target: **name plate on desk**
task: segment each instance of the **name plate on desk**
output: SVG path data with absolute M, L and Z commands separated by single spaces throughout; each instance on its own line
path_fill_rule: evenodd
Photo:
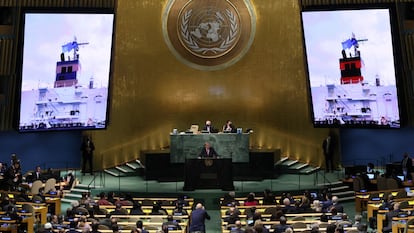
M 234 162 L 249 162 L 249 133 L 244 133 L 240 134 L 234 133 L 220 133 L 216 134 L 179 134 L 177 135 L 173 134 L 169 135 L 171 140 L 170 145 L 170 163 L 185 163 L 186 159 L 193 159 L 198 157 L 205 142 L 210 142 L 218 154 L 220 158 L 230 158 Z

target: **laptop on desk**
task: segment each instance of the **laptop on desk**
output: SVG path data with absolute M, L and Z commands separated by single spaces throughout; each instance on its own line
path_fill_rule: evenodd
M 374 180 L 375 178 L 375 174 L 368 173 L 367 175 L 370 180 Z

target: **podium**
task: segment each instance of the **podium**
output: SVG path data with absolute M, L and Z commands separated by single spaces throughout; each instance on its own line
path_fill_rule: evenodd
M 192 191 L 196 189 L 221 189 L 225 191 L 229 191 L 234 190 L 232 170 L 232 159 L 228 158 L 221 158 L 217 159 L 209 158 L 203 158 L 199 159 L 187 159 L 185 165 L 185 177 L 183 191 Z

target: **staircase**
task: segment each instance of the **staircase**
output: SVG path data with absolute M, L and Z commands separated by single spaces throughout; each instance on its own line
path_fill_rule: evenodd
M 92 189 L 96 189 L 103 188 L 100 186 L 96 186 L 85 184 L 79 183 L 79 181 L 77 179 L 73 188 L 69 190 L 65 190 L 63 196 L 63 198 L 61 198 L 61 202 L 66 203 L 71 203 L 76 200 L 77 201 L 79 201 L 81 199 L 82 195 L 82 193 L 86 193 L 91 191 Z
M 135 160 L 110 168 L 104 169 L 104 172 L 112 176 L 116 177 L 120 177 L 135 176 L 141 174 L 145 168 L 145 167 L 141 162 L 140 160 Z
M 321 189 L 329 189 L 333 196 L 337 196 L 341 202 L 344 201 L 354 201 L 355 199 L 355 192 L 352 190 L 353 189 L 346 184 L 345 184 L 341 181 L 336 181 L 334 182 L 318 184 L 318 187 Z
M 307 175 L 314 174 L 321 171 L 321 167 L 314 167 L 308 164 L 300 162 L 301 161 L 289 159 L 289 157 L 284 157 L 275 163 L 275 170 L 280 174 L 288 174 Z M 353 189 L 346 184 L 345 184 L 336 177 L 335 178 L 327 177 L 333 181 L 329 181 L 325 176 L 323 183 L 319 183 L 316 185 L 318 190 L 327 189 L 334 195 L 337 196 L 342 201 L 354 200 L 355 197 Z M 319 175 L 319 178 L 322 178 L 326 175 Z
M 290 157 L 284 157 L 275 163 L 275 170 L 280 174 L 297 174 L 301 175 L 312 174 L 320 170 L 320 167 L 315 167 L 308 165 L 310 164 L 300 162 L 297 160 L 292 160 L 288 158 Z

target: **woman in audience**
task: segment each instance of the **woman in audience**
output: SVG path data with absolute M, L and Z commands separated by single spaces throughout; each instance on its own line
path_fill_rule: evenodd
M 82 231 L 83 232 L 88 232 L 92 230 L 91 226 L 90 225 L 87 221 L 87 220 L 86 216 L 80 216 L 78 224 L 78 229 Z
M 255 195 L 254 193 L 250 193 L 247 195 L 247 199 L 244 202 L 244 206 L 254 206 L 258 205 L 258 202 L 259 201 L 255 200 Z
M 115 199 L 115 192 L 111 191 L 109 192 L 108 192 L 107 196 L 107 200 L 111 203 L 116 204 L 114 203 L 118 200 Z
M 158 204 L 154 204 L 151 211 L 150 215 L 164 215 L 162 214 L 164 213 L 160 212 L 160 206 Z
M 114 203 L 111 203 L 111 202 L 107 200 L 105 192 L 101 192 L 99 195 L 100 199 L 97 202 L 98 205 L 114 205 Z
M 313 201 L 312 210 L 315 212 L 322 212 L 322 206 L 319 200 L 315 200 Z
M 311 202 L 309 198 L 307 197 L 309 196 L 304 195 L 301 199 L 301 201 L 299 205 L 299 211 L 304 212 L 309 212 L 311 209 Z

